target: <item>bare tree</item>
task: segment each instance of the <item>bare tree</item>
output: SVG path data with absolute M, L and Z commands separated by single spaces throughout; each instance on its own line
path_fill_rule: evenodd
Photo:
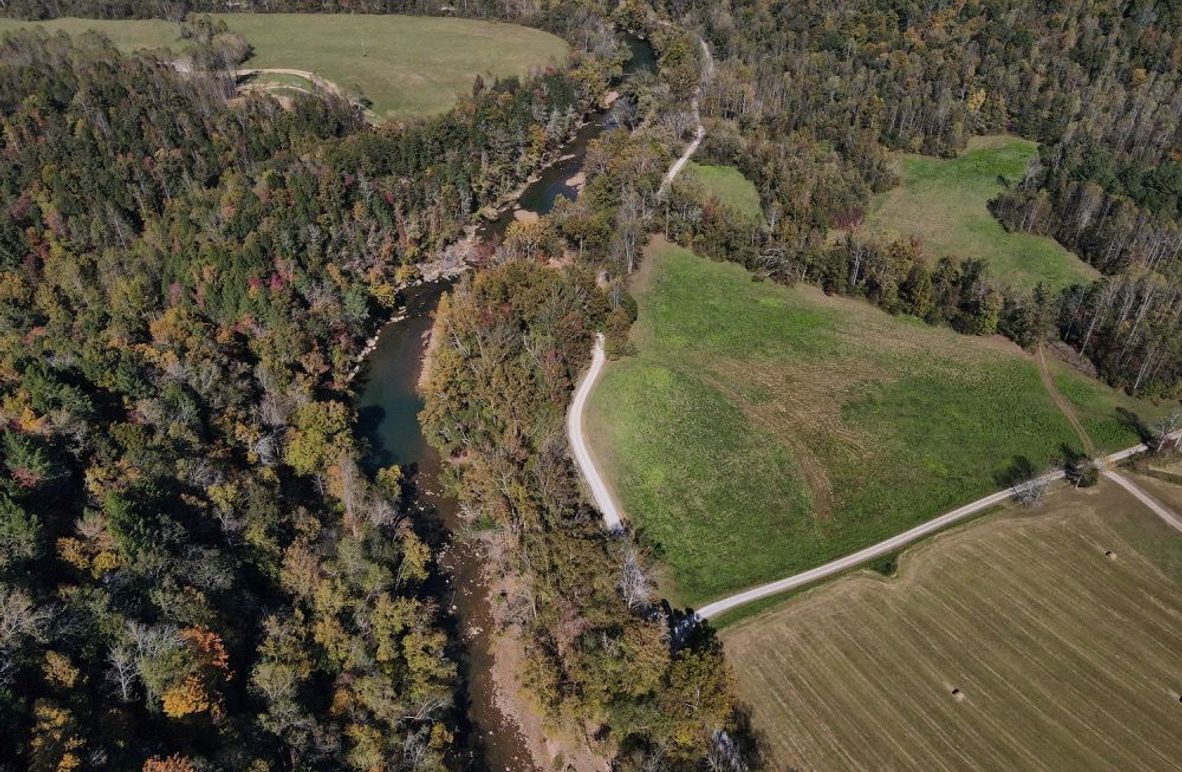
M 1171 440 L 1173 434 L 1182 428 L 1182 408 L 1177 408 L 1155 422 L 1151 427 L 1153 452 L 1158 453 L 1163 451 Z
M 639 554 L 634 546 L 630 545 L 625 550 L 619 585 L 622 594 L 629 608 L 634 609 L 646 607 L 650 601 L 653 589 L 651 583 L 644 570 Z
M 135 683 L 137 677 L 136 656 L 131 646 L 120 642 L 110 648 L 107 660 L 110 667 L 107 673 L 107 680 L 112 683 L 119 698 L 122 702 L 129 702 L 133 699 Z
M 1037 506 L 1043 502 L 1048 491 L 1048 482 L 1040 476 L 1014 484 L 1012 489 L 1015 500 L 1024 505 L 1030 507 Z
M 711 747 L 706 758 L 707 767 L 713 772 L 747 772 L 748 766 L 741 751 L 726 731 L 720 730 L 713 734 Z

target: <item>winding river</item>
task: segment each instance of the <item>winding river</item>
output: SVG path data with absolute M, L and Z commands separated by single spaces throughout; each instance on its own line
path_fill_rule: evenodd
M 426 441 L 417 416 L 424 406 L 417 388 L 436 304 L 451 283 L 443 281 L 412 287 L 404 293 L 404 309 L 397 320 L 385 326 L 359 374 L 356 404 L 360 418 L 359 429 L 370 450 L 366 462 L 371 469 L 395 463 L 401 465 L 413 485 L 412 498 L 417 519 L 435 532 L 435 547 L 444 571 L 436 590 L 461 649 L 457 652 L 463 685 L 457 698 L 464 707 L 465 725 L 460 726 L 468 769 L 523 772 L 536 769 L 518 726 L 499 709 L 491 674 L 494 625 L 487 585 L 483 577 L 484 559 L 476 542 L 453 537 L 463 528 L 456 501 L 442 493 L 442 458 Z M 614 124 L 608 110 L 594 114 L 559 153 L 559 160 L 543 171 L 517 199 L 517 208 L 544 214 L 550 211 L 559 195 L 574 199 L 578 190 L 568 182 L 581 170 L 588 143 Z M 625 78 L 655 68 L 653 50 L 645 40 L 629 35 L 623 37 L 633 56 L 623 69 Z M 497 219 L 478 229 L 480 239 L 496 244 L 515 217 L 512 206 Z

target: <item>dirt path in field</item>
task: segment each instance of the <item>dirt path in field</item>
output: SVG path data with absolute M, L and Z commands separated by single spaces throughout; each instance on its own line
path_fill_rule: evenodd
M 1046 390 L 1060 411 L 1072 426 L 1083 444 L 1085 452 L 1091 458 L 1096 457 L 1096 448 L 1079 419 L 1072 405 L 1064 398 L 1055 385 L 1047 364 L 1044 353 L 1044 347 L 1040 344 L 1036 353 L 1041 379 Z M 1103 474 L 1129 493 L 1148 509 L 1178 531 L 1182 532 L 1182 518 L 1149 494 L 1130 479 L 1121 475 L 1112 468 L 1104 469 Z M 1105 463 L 1102 467 L 1109 465 Z
M 714 72 L 714 61 L 709 48 L 704 40 L 699 40 L 703 58 L 701 81 L 695 89 L 690 105 L 696 126 L 694 137 L 683 153 L 672 165 L 667 172 L 658 191 L 658 197 L 663 196 L 678 174 L 682 171 L 701 144 L 706 135 L 706 130 L 701 120 L 699 106 L 699 99 L 702 90 L 701 83 L 710 79 Z
M 1059 410 L 1071 425 L 1082 443 L 1084 452 L 1091 458 L 1096 456 L 1096 448 L 1071 404 L 1057 389 L 1045 358 L 1045 348 L 1041 343 L 1036 350 L 1036 356 L 1041 380 L 1045 389 Z

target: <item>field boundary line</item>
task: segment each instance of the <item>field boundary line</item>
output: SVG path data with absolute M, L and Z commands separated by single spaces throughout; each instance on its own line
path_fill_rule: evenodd
M 1015 494 L 1015 488 L 1011 487 L 996 492 L 939 516 L 894 536 L 846 556 L 796 574 L 740 592 L 705 605 L 694 613 L 694 618 L 701 620 L 710 619 L 745 604 L 807 585 L 859 566 L 875 558 L 883 556 L 989 508 L 1009 500 Z M 1151 449 L 1144 442 L 1109 455 L 1099 460 L 1101 466 L 1109 468 L 1133 456 Z M 1111 471 L 1105 471 L 1107 475 L 1152 509 L 1156 502 L 1126 479 Z M 1048 484 L 1066 477 L 1062 469 L 1037 477 L 1032 483 Z M 1171 524 L 1182 530 L 1182 523 L 1174 522 L 1167 511 L 1159 503 L 1154 513 L 1171 520 Z M 1176 431 L 1166 437 L 1170 440 L 1182 439 L 1182 431 Z

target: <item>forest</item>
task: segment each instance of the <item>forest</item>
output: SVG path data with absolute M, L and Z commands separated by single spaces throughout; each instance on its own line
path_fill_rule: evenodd
M 456 669 L 435 599 L 425 588 L 436 566 L 419 524 L 408 518 L 401 469 L 388 467 L 371 479 L 359 469 L 348 380 L 365 339 L 398 302 L 398 292 L 435 248 L 454 239 L 476 210 L 498 202 L 564 141 L 619 65 L 617 57 L 580 56 L 566 70 L 486 85 L 444 116 L 406 126 L 369 129 L 351 105 L 331 99 L 297 99 L 289 111 L 266 97 L 236 95 L 226 72 L 179 73 L 165 59 L 121 55 L 105 40 L 26 33 L 0 41 L 0 198 L 0 410 L 5 474 L 0 492 L 0 735 L 4 769 L 196 769 L 349 768 L 432 769 L 454 763 Z

